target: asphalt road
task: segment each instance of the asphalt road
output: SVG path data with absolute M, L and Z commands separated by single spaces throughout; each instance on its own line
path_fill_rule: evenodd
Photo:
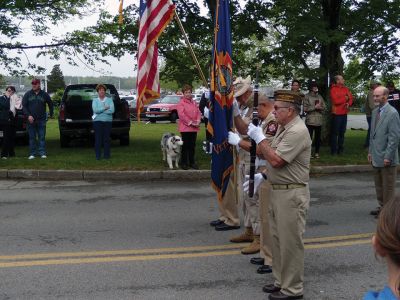
M 267 299 L 267 294 L 262 292 L 262 286 L 272 280 L 271 275 L 258 275 L 255 267 L 249 263 L 250 256 L 240 255 L 238 245 L 228 243 L 229 237 L 240 232 L 216 232 L 207 223 L 217 216 L 215 195 L 208 182 L 172 182 L 132 183 L 90 182 L 0 181 L 0 299 Z M 370 245 L 370 236 L 376 225 L 375 219 L 369 215 L 369 211 L 376 207 L 372 174 L 352 174 L 313 178 L 310 185 L 312 197 L 306 232 L 305 285 L 305 299 L 360 299 L 367 290 L 383 287 L 386 276 L 385 264 L 376 260 Z

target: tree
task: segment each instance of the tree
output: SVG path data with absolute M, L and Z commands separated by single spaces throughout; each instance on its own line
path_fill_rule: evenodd
M 16 71 L 23 68 L 20 56 L 30 49 L 36 49 L 40 50 L 38 56 L 46 54 L 51 58 L 58 59 L 62 54 L 66 54 L 70 63 L 74 64 L 80 60 L 93 65 L 96 60 L 103 61 L 101 47 L 105 37 L 94 33 L 93 30 L 87 29 L 78 31 L 74 31 L 61 36 L 54 36 L 52 42 L 46 45 L 36 43 L 30 44 L 21 42 L 21 37 L 24 32 L 24 28 L 29 27 L 33 36 L 44 36 L 50 34 L 50 26 L 74 17 L 84 18 L 85 16 L 94 12 L 93 7 L 102 3 L 104 0 L 39 0 L 35 1 L 25 0 L 2 0 L 0 6 L 0 64 L 3 68 L 11 73 L 27 73 L 30 69 L 37 73 L 43 72 L 44 69 L 40 66 L 33 62 L 28 63 L 27 70 L 21 71 Z
M 60 65 L 58 64 L 56 65 L 54 65 L 50 74 L 48 77 L 48 81 L 47 86 L 48 92 L 51 93 L 55 92 L 60 89 L 65 89 L 66 86 L 63 74 L 60 68 Z

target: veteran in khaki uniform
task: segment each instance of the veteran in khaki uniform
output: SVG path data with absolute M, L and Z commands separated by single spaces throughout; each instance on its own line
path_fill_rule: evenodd
M 252 243 L 249 246 L 242 249 L 242 253 L 247 254 L 247 252 L 255 253 L 260 251 L 261 257 L 259 258 L 253 258 L 249 261 L 254 264 L 261 265 L 258 269 L 257 272 L 261 274 L 273 272 L 270 267 L 272 262 L 270 230 L 268 224 L 267 209 L 269 200 L 266 196 L 268 189 L 268 184 L 266 183 L 255 192 L 252 198 L 249 197 L 245 198 L 247 202 L 247 206 L 250 207 L 249 212 L 249 216 L 252 227 L 254 239 Z M 259 97 L 258 110 L 258 116 L 261 123 L 260 125 L 263 130 L 264 134 L 268 141 L 272 141 L 273 138 L 277 130 L 278 125 L 272 112 L 274 100 L 272 99 L 268 99 L 266 95 L 260 93 Z M 232 145 L 237 146 L 246 151 L 249 152 L 251 147 L 251 142 L 246 139 L 241 139 L 239 135 L 233 132 L 229 132 L 228 142 Z M 257 157 L 256 164 L 257 172 L 266 172 L 266 161 Z M 249 126 L 242 120 L 238 119 L 234 122 L 240 128 Z
M 310 197 L 308 182 L 310 165 L 311 141 L 307 128 L 299 116 L 301 101 L 301 97 L 296 93 L 289 91 L 281 90 L 275 92 L 274 114 L 280 126 L 270 146 L 260 127 L 249 124 L 248 134 L 258 145 L 263 156 L 267 162 L 267 174 L 271 187 L 270 193 L 271 199 L 270 212 L 270 225 L 272 237 L 273 275 L 276 282 L 264 286 L 263 290 L 269 294 L 269 300 L 286 299 L 303 299 L 304 265 L 304 248 L 303 235 L 305 230 L 306 214 L 309 207 Z M 258 174 L 255 186 L 259 185 L 262 176 Z
M 249 213 L 249 209 L 246 205 L 245 201 L 246 195 L 243 194 L 242 185 L 244 177 L 249 168 L 250 160 L 249 153 L 239 148 L 238 155 L 238 161 L 235 172 L 238 177 L 237 183 L 235 185 L 233 173 L 231 174 L 227 189 L 220 205 L 220 212 L 223 212 L 225 216 L 225 222 L 216 222 L 214 226 L 216 231 L 225 231 L 239 228 L 240 222 L 238 211 L 238 205 L 243 211 L 245 220 L 244 224 L 246 228 L 244 233 L 231 239 L 232 242 L 253 242 L 254 238 Z M 234 102 L 233 109 L 234 119 L 235 125 L 239 133 L 243 135 L 243 139 L 250 139 L 246 135 L 248 125 L 251 121 L 253 110 L 253 91 L 251 85 L 251 77 L 249 76 L 246 78 L 239 77 L 233 82 L 234 88 L 234 97 L 238 100 Z M 237 124 L 238 120 L 243 122 L 244 126 L 241 126 L 242 123 Z

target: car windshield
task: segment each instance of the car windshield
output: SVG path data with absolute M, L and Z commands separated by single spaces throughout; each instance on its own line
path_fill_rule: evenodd
M 159 102 L 162 103 L 173 104 L 177 104 L 180 100 L 181 96 L 172 96 L 170 95 L 165 97 Z
M 89 101 L 87 102 L 89 102 L 98 97 L 98 94 L 95 88 L 87 87 L 82 87 L 80 88 L 79 87 L 68 90 L 67 95 L 67 101 L 69 101 L 72 99 L 78 99 L 83 102 Z M 116 98 L 116 94 L 108 88 L 107 87 L 106 93 L 106 97 L 112 98 L 115 102 Z

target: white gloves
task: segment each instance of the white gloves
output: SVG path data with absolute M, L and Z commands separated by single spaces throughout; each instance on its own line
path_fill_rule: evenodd
M 204 107 L 204 109 L 203 116 L 208 119 L 209 119 L 209 109 L 206 107 Z
M 238 103 L 236 99 L 233 102 L 232 109 L 234 117 L 236 117 L 240 115 L 240 112 Z
M 254 177 L 254 191 L 255 193 L 258 189 L 261 183 L 265 180 L 261 173 L 256 173 Z M 248 192 L 249 188 L 249 175 L 247 175 L 246 174 L 245 179 L 246 180 L 243 185 L 244 192 Z
M 247 135 L 250 137 L 258 144 L 266 138 L 263 133 L 262 130 L 262 128 L 254 125 L 255 124 L 250 123 L 250 124 L 248 127 Z
M 203 141 L 203 147 L 202 147 L 205 153 L 208 154 L 212 154 L 213 143 L 208 141 Z
M 239 135 L 238 134 L 231 131 L 229 131 L 228 136 L 228 143 L 232 145 L 237 146 L 240 142 L 241 139 Z

